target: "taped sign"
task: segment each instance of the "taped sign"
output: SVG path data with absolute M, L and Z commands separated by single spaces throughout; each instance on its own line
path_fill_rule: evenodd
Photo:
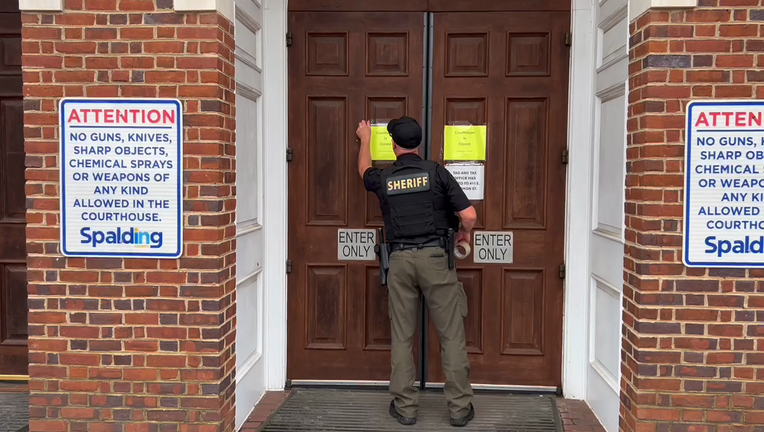
M 376 242 L 376 231 L 372 229 L 338 229 L 338 260 L 343 261 L 371 261 L 376 260 L 376 255 L 374 249 Z
M 474 164 L 475 165 L 465 164 L 447 164 L 446 168 L 451 173 L 470 201 L 480 200 L 484 200 L 484 165 Z
M 490 263 L 511 264 L 513 261 L 513 233 L 500 231 L 493 232 L 489 231 L 474 232 L 474 241 L 475 245 L 474 252 L 474 263 Z

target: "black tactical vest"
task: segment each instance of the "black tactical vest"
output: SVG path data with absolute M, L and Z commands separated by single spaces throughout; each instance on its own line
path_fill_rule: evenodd
M 437 164 L 432 161 L 410 161 L 401 166 L 393 166 L 382 171 L 381 176 L 382 194 L 384 198 L 381 203 L 383 216 L 385 224 L 387 241 L 391 243 L 416 243 L 436 240 L 446 234 L 450 221 L 446 207 L 445 197 L 436 192 Z

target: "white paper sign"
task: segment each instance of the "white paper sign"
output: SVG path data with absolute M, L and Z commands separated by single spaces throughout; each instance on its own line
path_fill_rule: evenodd
M 338 260 L 343 261 L 372 261 L 377 259 L 374 249 L 376 242 L 376 231 L 372 229 L 338 229 Z
M 513 261 L 513 233 L 501 231 L 474 231 L 474 248 L 473 257 L 475 263 L 492 263 L 511 264 Z
M 61 204 L 62 214 L 61 231 L 62 253 L 67 256 L 97 257 L 150 258 L 178 258 L 182 253 L 182 110 L 180 101 L 163 99 L 120 99 L 116 100 L 94 99 L 63 99 L 60 104 Z
M 764 261 L 764 101 L 696 101 L 687 106 L 687 135 L 685 169 L 684 244 L 683 262 L 690 267 L 763 267 Z
M 446 167 L 451 173 L 459 184 L 469 200 L 484 200 L 484 165 L 480 164 L 447 164 Z

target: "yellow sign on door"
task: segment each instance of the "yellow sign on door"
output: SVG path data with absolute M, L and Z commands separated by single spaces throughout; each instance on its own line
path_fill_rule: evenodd
M 371 140 L 370 144 L 371 148 L 371 156 L 373 161 L 393 161 L 397 159 L 393 151 L 392 138 L 387 130 L 386 124 L 381 126 L 371 126 Z
M 486 137 L 487 127 L 483 125 L 477 126 L 445 126 L 444 137 L 444 160 L 451 161 L 484 161 L 486 158 Z

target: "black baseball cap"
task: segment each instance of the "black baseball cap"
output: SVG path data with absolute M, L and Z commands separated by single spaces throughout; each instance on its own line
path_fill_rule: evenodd
M 422 129 L 415 119 L 405 116 L 398 119 L 394 119 L 388 123 L 387 128 L 392 137 L 394 142 L 399 146 L 408 149 L 413 149 L 418 147 L 422 140 Z

